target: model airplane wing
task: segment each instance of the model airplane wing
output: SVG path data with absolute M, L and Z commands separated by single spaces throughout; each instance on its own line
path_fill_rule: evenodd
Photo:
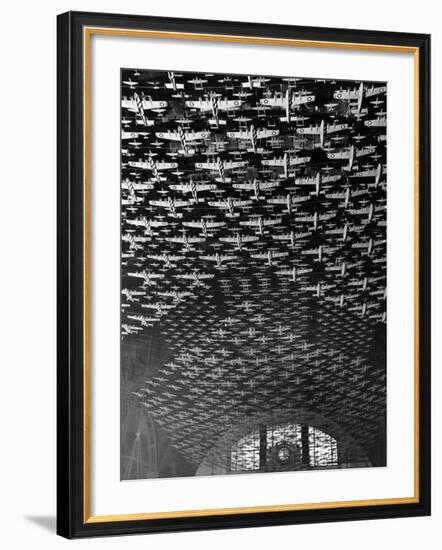
M 159 199 L 161 200 L 149 200 L 149 204 L 154 205 L 152 206 L 168 207 L 170 203 L 169 202 L 168 200 L 163 200 Z
M 328 124 L 325 129 L 327 134 L 332 133 L 333 133 L 345 130 L 349 128 L 349 125 L 345 123 L 346 124 Z
M 219 166 L 218 162 L 211 161 L 207 161 L 205 162 L 195 163 L 195 167 L 198 168 L 213 170 L 218 170 Z
M 239 207 L 243 207 L 248 206 L 252 204 L 252 201 L 250 200 L 245 200 L 235 199 L 233 202 L 234 206 Z
M 177 131 L 169 131 L 167 132 L 157 132 L 156 131 L 155 136 L 162 139 L 175 140 L 180 141 L 181 137 Z
M 267 98 L 261 99 L 259 100 L 261 105 L 268 106 L 275 108 L 285 108 L 287 104 L 287 99 L 284 97 L 273 97 L 271 98 Z
M 225 161 L 223 164 L 223 165 L 225 169 L 232 169 L 246 166 L 248 162 L 244 161 Z
M 349 90 L 351 89 L 348 89 L 344 90 L 334 91 L 333 97 L 334 99 L 347 100 L 355 100 L 359 98 L 360 97 L 360 93 L 359 89 Z
M 173 162 L 169 162 L 159 161 L 155 163 L 156 168 L 161 169 L 171 169 L 176 168 L 178 167 L 178 163 Z
M 365 95 L 367 98 L 375 96 L 386 92 L 387 90 L 388 89 L 384 86 L 381 86 L 377 87 L 373 86 L 371 87 L 366 89 L 365 91 Z
M 317 135 L 321 134 L 321 126 L 317 125 L 319 126 L 311 126 L 299 128 L 295 129 L 297 134 L 306 135 Z
M 218 100 L 217 105 L 218 109 L 223 110 L 227 110 L 238 109 L 241 105 L 243 102 L 239 100 L 235 100 L 221 99 L 222 100 Z
M 148 99 L 143 99 L 142 101 L 142 105 L 143 109 L 148 110 L 155 109 L 159 109 L 166 108 L 167 106 L 167 101 L 155 101 Z
M 190 101 L 185 101 L 185 104 L 187 107 L 199 109 L 202 111 L 208 111 L 212 110 L 213 106 L 213 103 L 209 100 L 192 100 Z

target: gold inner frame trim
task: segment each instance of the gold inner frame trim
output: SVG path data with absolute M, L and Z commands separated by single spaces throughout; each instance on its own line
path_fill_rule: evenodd
M 338 509 L 358 506 L 405 505 L 419 502 L 419 294 L 419 49 L 416 47 L 345 42 L 319 41 L 213 34 L 123 29 L 100 27 L 83 27 L 83 71 L 84 111 L 83 115 L 84 129 L 83 141 L 84 173 L 84 200 L 83 204 L 84 218 L 84 271 L 83 275 L 84 291 L 84 364 L 83 368 L 84 386 L 83 418 L 84 424 L 84 487 L 83 512 L 84 523 L 95 523 L 217 516 L 222 515 L 309 510 Z M 102 35 L 128 37 L 225 42 L 294 47 L 320 48 L 413 54 L 414 72 L 414 495 L 409 497 L 277 505 L 143 513 L 106 515 L 96 516 L 91 515 L 90 426 L 90 401 L 91 397 L 90 380 L 90 241 L 90 169 L 91 163 L 90 150 L 91 100 L 90 95 L 91 73 L 91 35 Z

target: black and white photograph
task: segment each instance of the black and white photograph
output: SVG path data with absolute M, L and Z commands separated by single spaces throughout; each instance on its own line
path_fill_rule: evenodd
M 386 466 L 386 332 L 387 84 L 383 82 L 335 81 L 312 78 L 121 69 L 121 480 Z

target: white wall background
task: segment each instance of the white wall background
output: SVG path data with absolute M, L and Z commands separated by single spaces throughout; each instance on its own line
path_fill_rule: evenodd
M 132 0 L 61 0 L 53 2 L 15 0 L 2 6 L 0 41 L 1 77 L 0 146 L 2 199 L 0 203 L 0 227 L 2 258 L 0 272 L 1 352 L 0 405 L 1 430 L 0 457 L 0 503 L 1 545 L 6 548 L 60 548 L 68 545 L 114 548 L 133 547 L 200 549 L 251 548 L 258 550 L 279 545 L 289 548 L 303 546 L 333 550 L 386 548 L 399 546 L 404 550 L 421 546 L 431 550 L 439 547 L 442 533 L 442 435 L 441 316 L 441 285 L 434 284 L 433 293 L 433 517 L 421 518 L 162 535 L 69 542 L 55 536 L 55 179 L 55 74 L 56 14 L 69 10 L 76 10 L 264 22 L 319 26 L 359 28 L 433 33 L 433 206 L 433 278 L 436 283 L 441 276 L 441 245 L 442 219 L 437 208 L 442 202 L 440 152 L 442 148 L 441 133 L 442 45 L 441 14 L 436 2 L 430 0 L 391 2 L 380 0 L 357 2 L 353 0 L 316 0 L 312 2 L 277 0 L 259 3 L 255 0 L 211 2 L 207 0 L 169 0 L 163 3 L 151 3 Z

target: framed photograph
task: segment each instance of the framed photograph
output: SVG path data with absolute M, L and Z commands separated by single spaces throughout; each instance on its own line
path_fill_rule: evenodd
M 70 12 L 58 16 L 58 533 L 66 538 L 428 515 L 430 504 L 430 35 L 91 13 Z

